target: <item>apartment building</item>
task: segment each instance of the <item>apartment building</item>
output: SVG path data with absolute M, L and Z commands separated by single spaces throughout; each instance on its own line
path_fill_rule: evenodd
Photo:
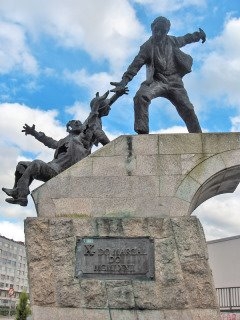
M 23 242 L 19 242 L 12 240 L 0 235 L 0 306 L 15 307 L 19 297 L 20 293 L 23 291 L 29 292 L 28 284 L 26 254 L 25 247 Z

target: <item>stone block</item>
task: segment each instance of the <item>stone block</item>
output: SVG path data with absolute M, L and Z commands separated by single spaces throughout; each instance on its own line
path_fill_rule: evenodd
M 116 236 L 123 236 L 123 226 L 122 219 L 110 218 L 96 218 L 95 221 L 96 231 L 97 235 L 101 237 Z
M 171 223 L 170 219 L 166 218 L 153 217 L 149 217 L 146 219 L 147 223 L 147 227 L 150 237 L 157 239 L 162 239 L 170 237 L 172 234 L 172 230 Z
M 63 308 L 81 308 L 83 305 L 83 300 L 82 298 L 79 284 L 77 283 L 73 285 L 72 284 L 68 285 L 64 284 L 62 281 L 58 281 L 56 287 L 56 298 L 58 306 L 62 308 L 58 309 L 60 310 Z
M 32 218 L 27 218 L 25 221 L 26 247 L 27 251 L 28 269 L 28 273 L 29 281 L 32 286 L 30 294 L 32 304 L 45 305 L 55 305 L 55 291 L 53 273 L 52 263 L 51 256 L 51 245 L 49 233 L 49 223 L 48 219 Z
M 39 217 L 44 217 L 48 218 L 53 217 L 55 216 L 56 210 L 55 205 L 52 198 L 48 196 L 51 194 L 47 184 L 46 183 L 44 184 L 32 191 L 31 195 L 33 199 L 36 209 L 37 213 Z
M 137 155 L 136 160 L 136 167 L 134 171 L 133 169 L 133 174 L 136 175 L 142 176 L 149 175 L 151 176 L 152 175 L 156 176 L 159 175 L 159 171 L 158 164 L 159 160 L 158 159 L 158 155 Z
M 197 258 L 195 257 L 206 259 L 208 258 L 207 251 L 206 243 L 204 233 L 199 221 L 195 216 L 190 216 L 192 217 L 172 218 L 171 220 L 174 236 L 177 243 L 178 249 L 178 253 L 181 264 L 191 260 Z
M 133 286 L 135 301 L 136 309 L 146 309 L 153 310 L 162 309 L 164 305 L 163 304 L 163 294 L 161 286 L 154 281 L 135 281 L 133 282 Z
M 226 167 L 222 159 L 221 155 L 217 154 L 218 155 L 215 155 L 202 162 L 192 170 L 189 174 L 192 178 L 201 184 L 202 184 L 208 179 L 218 172 L 225 169 Z
M 219 153 L 230 150 L 239 149 L 240 147 L 240 134 L 238 133 L 209 133 L 211 134 L 206 134 L 202 135 L 203 153 Z
M 115 145 L 115 155 L 126 155 L 130 156 L 131 154 L 136 155 L 149 155 L 158 154 L 158 135 L 140 135 L 136 136 L 121 136 L 114 141 Z
M 118 176 L 131 175 L 131 172 L 135 169 L 136 165 L 136 159 L 134 162 L 134 158 L 131 158 L 131 165 L 129 162 L 129 158 L 126 156 L 115 156 L 113 161 L 112 157 L 93 157 L 93 176 Z
M 191 277 L 189 277 L 189 273 L 187 276 L 186 274 L 186 280 L 185 282 L 186 286 L 186 290 L 191 293 L 189 300 L 190 303 L 193 308 L 209 308 L 214 309 L 218 308 L 218 306 L 216 300 L 216 295 L 215 290 L 213 284 L 209 279 L 210 279 L 210 275 L 206 276 L 199 276 L 199 274 L 191 275 Z
M 171 175 L 173 174 L 162 174 L 160 171 L 159 181 L 160 185 L 160 189 L 159 192 L 160 196 L 169 197 L 174 196 L 180 184 L 184 177 L 183 175 L 177 174 Z
M 109 143 L 106 145 L 99 148 L 90 155 L 89 157 L 105 157 L 114 156 L 116 154 L 115 151 L 115 144 L 117 140 L 124 136 L 122 136 L 120 137 L 119 137 L 110 143 Z
M 43 219 L 37 218 L 27 218 L 25 221 L 24 229 L 26 237 L 26 244 L 28 257 L 28 261 L 34 262 L 35 261 L 40 261 L 46 258 L 48 259 L 51 255 L 49 251 L 50 236 L 49 233 L 49 220 L 47 219 L 41 218 Z
M 44 185 L 44 189 L 46 186 L 48 190 L 48 192 L 46 195 L 47 199 L 49 196 L 50 193 L 52 199 L 58 198 L 62 198 L 61 197 L 65 198 L 65 197 L 70 195 L 73 189 L 73 187 L 71 181 L 73 181 L 77 178 L 73 177 L 69 178 L 67 171 L 65 171 L 63 172 L 52 179 L 48 180 Z
M 129 237 L 136 237 L 140 235 L 143 236 L 149 236 L 149 233 L 146 220 L 141 218 L 134 218 L 132 219 L 124 219 L 122 220 L 123 232 L 124 236 Z
M 81 294 L 83 298 L 83 306 L 86 308 L 91 308 L 96 309 L 103 308 L 107 308 L 107 298 L 106 287 L 104 281 L 98 280 L 88 279 L 90 280 L 85 279 L 87 280 L 81 280 L 80 284 L 80 288 Z
M 169 217 L 178 217 L 185 216 L 188 214 L 189 208 L 190 203 L 189 202 L 182 199 L 180 199 L 177 197 L 169 197 Z
M 215 320 L 221 320 L 221 318 L 220 311 L 217 309 L 193 309 L 192 311 L 191 309 L 192 318 L 193 320 L 197 319 L 198 320 L 204 320 L 208 319 Z
M 135 307 L 135 303 L 134 298 L 133 289 L 131 281 L 107 281 L 106 284 L 108 300 L 108 307 L 112 309 L 131 309 Z
M 182 174 L 181 160 L 181 156 L 179 154 L 176 154 L 172 155 L 163 155 L 160 157 L 159 158 L 159 173 L 162 175 L 168 175 L 169 173 L 172 175 L 178 175 Z
M 195 194 L 200 187 L 201 186 L 200 183 L 195 180 L 190 176 L 187 176 L 182 182 L 178 188 L 175 196 L 186 201 L 191 202 L 192 199 Z
M 187 174 L 195 167 L 202 162 L 209 158 L 213 156 L 213 154 L 211 153 L 204 153 L 190 154 L 183 154 L 185 153 L 181 154 L 181 161 L 182 171 L 182 175 L 186 175 Z
M 135 204 L 135 210 L 133 214 L 134 216 L 139 217 L 157 217 L 168 216 L 169 212 L 169 205 L 170 197 L 163 197 L 153 196 L 149 195 L 148 197 L 146 194 L 146 197 L 142 197 L 134 198 Z
M 84 315 L 84 316 L 83 320 L 112 320 L 112 317 L 111 319 L 109 310 L 95 309 L 83 309 Z M 80 320 L 77 318 L 75 318 L 71 320 Z
M 58 308 L 58 317 L 54 319 L 57 320 L 85 320 L 89 318 L 86 318 L 84 314 L 84 310 L 80 308 L 68 308 L 60 307 L 62 308 Z M 35 318 L 33 319 L 35 320 Z M 108 318 L 107 320 L 109 320 Z
M 136 319 L 141 320 L 165 320 L 169 318 L 165 318 L 164 312 L 159 310 L 137 310 L 137 314 L 138 318 Z
M 59 316 L 58 308 L 54 307 L 43 307 L 35 305 L 32 305 L 31 309 L 34 316 L 34 320 L 54 320 L 58 319 L 60 320 L 58 316 Z M 70 320 L 74 320 L 69 317 L 68 318 Z
M 111 320 L 138 320 L 137 310 L 116 310 L 112 309 L 111 311 L 110 309 Z
M 63 266 L 63 264 L 66 268 L 71 262 L 72 265 L 75 257 L 75 249 L 76 241 L 75 236 L 71 236 L 73 237 L 69 237 L 52 242 L 52 259 L 54 263 L 55 266 Z
M 240 153 L 240 149 L 235 150 L 228 151 L 221 153 L 221 156 L 223 160 L 226 167 L 239 166 Z
M 93 170 L 93 159 L 90 157 L 86 157 L 88 158 L 85 158 L 80 161 L 72 166 L 68 169 L 61 173 L 62 176 L 68 176 L 69 178 L 73 177 L 86 176 L 92 176 Z
M 52 267 L 52 263 L 51 259 L 46 259 L 32 262 L 30 260 L 28 263 L 29 283 L 32 284 L 30 295 L 31 303 L 34 305 L 44 306 L 48 306 L 52 305 L 53 306 L 56 304 L 55 291 L 54 272 Z
M 165 286 L 162 289 L 164 293 L 163 292 L 162 303 L 164 309 L 172 309 L 181 310 L 189 308 L 189 300 L 188 296 L 189 292 L 185 286 L 183 282 L 182 283 Z
M 51 219 L 51 221 L 49 223 L 50 239 L 51 241 L 56 240 L 68 238 L 73 236 L 74 235 L 73 231 L 74 231 L 73 227 L 73 223 L 72 219 L 65 219 L 62 218 L 58 219 Z
M 150 134 L 152 135 L 139 135 L 133 136 L 133 142 L 132 142 L 134 153 L 138 154 L 139 155 L 154 155 L 158 154 L 158 143 L 159 136 L 155 134 Z
M 155 239 L 154 244 L 155 242 L 155 275 L 156 281 L 160 283 L 165 287 L 183 283 L 184 281 L 182 273 L 181 265 L 179 262 L 177 247 L 177 244 L 173 236 L 168 237 L 170 238 L 160 239 Z
M 163 134 L 159 135 L 159 154 L 183 154 L 202 153 L 202 135 L 200 134 L 191 134 L 185 133 L 187 134 Z
M 73 218 L 74 234 L 77 236 L 75 237 L 91 236 L 95 234 L 95 224 L 93 220 L 92 219 L 77 217 L 74 220 Z
M 192 315 L 191 310 L 164 310 L 164 314 L 165 318 L 163 319 L 170 320 L 198 320 L 198 318 L 196 318 L 192 317 Z M 208 318 L 204 319 L 207 320 L 208 320 Z M 211 319 L 210 317 L 209 320 Z
M 70 216 L 68 217 L 73 217 L 77 215 L 81 216 L 86 217 L 90 216 L 93 207 L 92 200 L 91 198 L 82 198 L 77 197 L 73 198 L 61 198 L 53 199 L 54 205 L 55 203 L 56 212 L 56 216 L 59 217 L 65 217 Z
M 44 200 L 40 202 L 35 205 L 36 207 L 37 212 L 39 217 L 44 218 L 44 217 L 48 218 L 55 217 L 56 215 L 56 207 L 54 203 L 53 199 L 46 199 L 45 203 Z

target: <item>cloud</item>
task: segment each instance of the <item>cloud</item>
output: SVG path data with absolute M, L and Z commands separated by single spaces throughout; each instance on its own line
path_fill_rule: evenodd
M 35 41 L 43 34 L 50 36 L 61 46 L 72 48 L 84 49 L 94 60 L 107 59 L 114 68 L 121 66 L 126 57 L 133 52 L 134 48 L 133 43 L 136 43 L 143 36 L 144 32 L 143 28 L 136 18 L 135 12 L 127 0 L 106 0 L 102 1 L 90 0 L 86 1 L 80 0 L 63 0 L 60 2 L 57 0 L 53 0 L 42 3 L 38 1 L 21 0 L 21 2 L 13 0 L 3 0 L 1 3 L 0 14 L 4 19 L 22 25 L 33 38 Z
M 35 124 L 37 131 L 43 131 L 49 136 L 51 136 L 57 140 L 61 138 L 65 135 L 65 130 L 56 119 L 58 112 L 55 110 L 51 110 L 45 111 L 38 109 L 34 109 L 22 104 L 16 103 L 2 103 L 0 106 L 0 111 L 3 116 L 0 119 L 0 129 L 2 141 L 7 145 L 13 146 L 26 152 L 31 152 L 38 153 L 42 150 L 47 148 L 30 136 L 25 136 L 25 134 L 21 132 L 23 125 L 26 123 L 30 125 Z
M 154 134 L 163 134 L 180 133 L 187 133 L 188 131 L 186 127 L 180 126 L 174 126 L 167 128 L 158 130 L 156 131 L 152 131 L 149 133 Z
M 207 240 L 210 240 L 218 238 L 222 238 L 230 236 L 239 235 L 240 225 L 239 213 L 240 201 L 240 187 L 238 187 L 236 191 L 232 194 L 225 194 L 214 197 L 206 201 L 202 204 L 195 210 L 193 214 L 198 216 L 204 228 L 205 233 Z
M 71 115 L 73 119 L 77 119 L 81 121 L 82 122 L 84 122 L 88 116 L 90 112 L 90 106 L 86 104 L 82 103 L 79 101 L 75 101 L 75 103 L 71 106 L 65 108 L 65 111 Z
M 32 54 L 30 49 L 27 44 L 27 40 L 23 28 L 17 24 L 4 22 L 0 21 L 0 41 L 1 45 L 0 50 L 0 73 L 4 74 L 10 72 L 14 69 L 21 70 L 28 74 L 37 75 L 38 71 L 38 65 L 36 60 Z
M 232 132 L 240 132 L 240 114 L 239 116 L 231 117 L 230 119 L 232 124 L 231 131 Z
M 4 236 L 10 239 L 12 239 L 16 241 L 20 241 L 25 242 L 24 229 L 23 223 L 19 222 L 15 223 L 2 220 L 4 221 L 0 221 L 0 235 Z
M 45 111 L 37 109 L 33 109 L 27 106 L 16 103 L 12 104 L 8 103 L 0 104 L 0 112 L 2 115 L 0 118 L 0 132 L 1 136 L 0 149 L 1 150 L 0 159 L 1 167 L 0 165 L 1 187 L 12 187 L 14 182 L 14 173 L 17 162 L 21 160 L 32 160 L 36 157 L 47 162 L 53 158 L 54 150 L 50 149 L 46 147 L 31 136 L 26 136 L 21 132 L 23 124 L 28 123 L 29 125 L 36 124 L 36 130 L 41 131 L 45 131 L 46 134 L 53 137 L 58 140 L 66 135 L 65 128 L 56 120 L 57 112 L 56 110 Z M 22 207 L 8 204 L 3 200 L 7 197 L 6 196 L 1 190 L 0 194 L 1 208 L 1 217 L 12 218 L 22 218 L 35 215 L 35 211 L 33 203 L 29 196 L 30 203 L 28 207 L 23 209 Z M 33 189 L 40 184 L 38 182 L 34 182 L 31 188 Z
M 206 0 L 163 0 L 159 1 L 151 0 L 133 0 L 137 3 L 142 5 L 147 6 L 148 10 L 150 8 L 152 12 L 161 14 L 175 12 L 179 10 L 184 8 L 193 6 L 200 7 L 205 7 L 206 5 Z
M 222 105 L 226 105 L 240 109 L 240 92 L 239 87 L 240 61 L 240 18 L 236 18 L 230 17 L 225 23 L 223 31 L 221 35 L 207 42 L 206 46 L 204 46 L 206 52 L 201 51 L 201 55 L 202 65 L 199 72 L 194 72 L 191 76 L 191 81 L 186 82 L 192 92 L 197 92 L 199 99 L 199 105 L 201 100 L 203 105 L 205 100 L 213 100 L 218 101 L 220 107 Z
M 64 78 L 69 80 L 73 82 L 79 86 L 88 88 L 93 99 L 96 93 L 96 87 L 100 94 L 102 94 L 108 90 L 110 86 L 110 82 L 113 78 L 109 73 L 105 72 L 94 73 L 92 74 L 88 73 L 85 69 L 80 69 L 82 70 L 77 70 L 73 72 L 70 72 L 66 70 L 64 72 Z

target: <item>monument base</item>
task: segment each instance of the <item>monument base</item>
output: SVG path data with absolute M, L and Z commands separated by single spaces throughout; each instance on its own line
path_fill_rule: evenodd
M 170 217 L 166 218 L 148 217 L 137 218 L 131 217 L 113 217 L 85 218 L 80 216 L 69 218 L 26 218 L 25 223 L 26 243 L 29 273 L 30 294 L 33 316 L 33 320 L 77 320 L 85 319 L 100 320 L 159 320 L 163 319 L 180 320 L 220 320 L 220 315 L 216 299 L 216 295 L 208 262 L 208 257 L 205 237 L 199 220 L 195 216 Z

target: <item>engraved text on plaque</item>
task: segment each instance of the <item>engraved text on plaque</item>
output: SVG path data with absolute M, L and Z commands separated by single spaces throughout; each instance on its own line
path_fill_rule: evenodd
M 115 279 L 133 279 L 152 280 L 154 277 L 154 243 L 152 239 L 147 237 L 123 238 L 119 237 L 87 237 L 77 239 L 76 254 L 76 277 L 83 278 Z

